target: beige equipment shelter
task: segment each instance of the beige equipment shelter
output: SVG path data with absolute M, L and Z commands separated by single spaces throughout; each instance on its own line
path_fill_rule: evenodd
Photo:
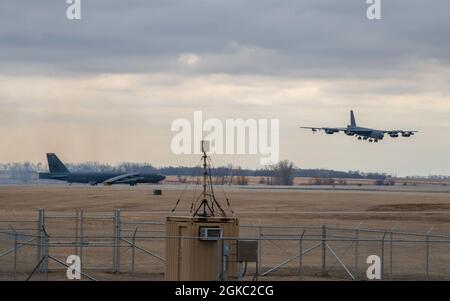
M 228 240 L 227 237 L 231 237 L 235 238 L 239 236 L 239 222 L 237 218 L 219 217 L 181 217 L 174 216 L 167 217 L 166 230 L 167 241 L 166 246 L 166 269 L 165 280 L 199 281 L 224 280 L 238 279 L 237 242 L 235 239 Z

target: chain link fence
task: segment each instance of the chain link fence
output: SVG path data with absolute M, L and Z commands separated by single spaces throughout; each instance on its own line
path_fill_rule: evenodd
M 46 212 L 40 209 L 35 216 L 19 217 L 9 220 L 0 220 L 0 280 L 65 280 L 68 266 L 66 260 L 69 255 L 78 255 L 81 260 L 82 280 L 163 280 L 165 265 L 165 244 L 166 238 L 164 221 L 151 221 L 153 214 L 144 212 L 137 213 L 116 211 L 108 213 L 85 212 L 79 209 L 74 212 Z M 311 280 L 330 279 L 367 280 L 368 256 L 377 255 L 382 263 L 380 275 L 382 280 L 450 280 L 450 236 L 433 233 L 432 229 L 424 229 L 424 233 L 417 233 L 378 229 L 334 227 L 330 225 L 314 226 L 292 225 L 241 225 L 239 238 L 223 238 L 224 241 L 247 240 L 257 241 L 257 261 L 253 263 L 245 263 L 241 279 L 248 280 Z

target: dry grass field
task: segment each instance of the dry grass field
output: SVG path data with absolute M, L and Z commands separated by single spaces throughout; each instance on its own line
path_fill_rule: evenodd
M 368 227 L 384 228 L 388 229 L 394 227 L 405 230 L 424 231 L 433 226 L 436 232 L 450 232 L 450 192 L 433 192 L 427 187 L 425 192 L 415 191 L 364 191 L 272 189 L 225 189 L 237 217 L 241 218 L 241 223 L 250 224 L 323 224 L 353 226 L 362 223 Z M 129 187 L 125 186 L 113 186 L 109 187 L 99 186 L 13 186 L 11 187 L 0 187 L 0 219 L 9 219 L 18 216 L 36 216 L 36 209 L 43 208 L 47 211 L 72 211 L 78 208 L 93 212 L 110 212 L 117 208 L 123 211 L 142 212 L 151 212 L 151 219 L 163 221 L 174 206 L 182 191 L 178 189 L 164 189 L 161 196 L 154 196 L 150 186 Z M 180 214 L 189 209 L 195 192 L 189 188 L 184 193 L 177 210 Z M 218 199 L 224 201 L 222 190 L 217 188 Z
M 274 189 L 256 188 L 252 189 L 236 188 L 227 188 L 226 191 L 235 214 L 240 219 L 241 225 L 291 225 L 353 227 L 402 231 L 409 232 L 425 233 L 432 228 L 432 234 L 450 234 L 450 192 L 442 191 L 432 192 L 428 186 L 423 191 L 409 191 L 405 189 L 398 191 L 366 191 Z M 98 214 L 103 213 L 111 215 L 114 210 L 120 208 L 125 220 L 134 216 L 135 220 L 163 222 L 174 206 L 183 189 L 168 185 L 160 185 L 164 193 L 160 196 L 153 195 L 151 186 L 130 187 L 126 186 L 62 186 L 18 186 L 0 187 L 0 221 L 27 220 L 36 220 L 38 208 L 44 208 L 47 215 L 73 214 L 76 209 L 83 209 L 86 214 Z M 397 280 L 418 270 L 423 271 L 424 247 L 420 244 L 395 248 L 394 273 L 398 273 Z M 136 258 L 137 264 L 136 273 L 131 275 L 127 272 L 117 275 L 109 273 L 91 272 L 101 279 L 162 279 L 164 267 L 159 263 L 153 263 L 141 254 Z M 296 253 L 298 249 L 298 242 L 274 242 L 268 241 L 263 243 L 262 256 L 262 269 L 266 270 Z M 450 279 L 450 243 L 433 246 L 431 271 L 434 276 L 440 279 Z M 73 236 L 73 220 L 61 219 L 49 219 L 47 229 L 50 236 L 60 235 Z M 305 257 L 305 279 L 315 279 L 320 265 L 320 252 L 310 255 L 309 264 Z M 108 260 L 95 262 L 103 254 L 110 258 L 111 248 L 85 250 L 85 256 L 96 266 L 109 264 Z M 297 280 L 296 271 L 297 259 L 267 279 L 290 279 Z M 175 214 L 183 215 L 187 212 L 195 194 L 194 190 L 186 189 Z M 87 223 L 86 232 L 92 235 L 109 232 L 113 225 L 108 221 L 102 226 Z M 11 259 L 0 259 L 0 279 L 10 279 L 9 268 Z M 350 266 L 354 265 L 347 247 L 336 245 L 336 249 Z M 124 247 L 121 264 L 128 269 L 129 259 L 129 250 Z M 148 247 L 164 256 L 164 246 L 162 242 Z M 256 228 L 242 228 L 241 235 L 256 236 Z M 53 251 L 60 255 L 72 252 L 73 248 L 63 248 Z M 365 266 L 364 248 L 360 247 L 361 266 Z M 368 253 L 380 251 L 377 245 L 366 249 Z M 217 187 L 218 200 L 224 200 L 222 189 Z M 328 279 L 340 279 L 342 275 L 337 272 Z M 282 232 L 268 229 L 267 233 L 278 235 Z M 0 228 L 8 230 L 8 223 L 0 223 Z M 339 266 L 331 259 L 334 270 L 339 271 Z M 55 280 L 63 276 L 54 274 Z M 29 263 L 27 270 L 31 267 L 32 258 Z M 249 267 L 249 273 L 253 267 Z

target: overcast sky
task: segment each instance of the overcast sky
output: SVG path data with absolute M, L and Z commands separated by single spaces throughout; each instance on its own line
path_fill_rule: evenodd
M 450 2 L 446 0 L 382 0 L 381 20 L 367 20 L 365 0 L 330 1 L 318 0 L 233 0 L 221 1 L 199 0 L 81 0 L 81 20 L 69 21 L 66 17 L 66 0 L 1 0 L 0 8 L 0 162 L 23 161 L 44 162 L 46 152 L 56 152 L 66 162 L 97 161 L 114 163 L 126 161 L 150 162 L 155 165 L 196 165 L 197 156 L 175 155 L 171 152 L 170 143 L 175 133 L 170 130 L 171 123 L 178 118 L 192 119 L 194 110 L 202 110 L 205 118 L 278 118 L 280 122 L 280 159 L 290 159 L 302 168 L 328 168 L 346 170 L 380 171 L 402 175 L 450 174 L 450 17 Z M 382 129 L 416 129 L 421 132 L 417 136 L 395 140 L 388 137 L 379 144 L 362 143 L 344 135 L 315 135 L 299 129 L 299 125 L 330 126 L 347 126 L 350 109 L 354 109 L 359 125 Z M 259 156 L 246 155 L 232 156 L 221 155 L 214 158 L 216 165 L 228 163 L 255 168 L 259 167 Z

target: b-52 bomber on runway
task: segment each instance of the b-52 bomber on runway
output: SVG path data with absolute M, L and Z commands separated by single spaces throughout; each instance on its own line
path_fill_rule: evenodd
M 133 172 L 129 173 L 119 172 L 70 172 L 54 153 L 47 153 L 47 158 L 50 173 L 39 173 L 39 179 L 46 179 L 66 181 L 70 184 L 73 183 L 84 183 L 92 185 L 102 184 L 106 185 L 121 184 L 127 184 L 131 186 L 135 186 L 139 183 L 158 183 L 166 178 L 165 176 L 153 173 L 147 173 Z
M 367 140 L 370 142 L 377 142 L 383 139 L 385 134 L 386 134 L 393 138 L 397 138 L 400 134 L 403 137 L 409 137 L 414 135 L 418 131 L 410 130 L 379 130 L 370 128 L 366 128 L 357 126 L 353 110 L 350 110 L 350 125 L 344 128 L 318 127 L 300 127 L 306 129 L 310 129 L 314 133 L 323 130 L 327 134 L 333 134 L 339 132 L 343 132 L 349 136 L 355 136 L 359 140 Z

